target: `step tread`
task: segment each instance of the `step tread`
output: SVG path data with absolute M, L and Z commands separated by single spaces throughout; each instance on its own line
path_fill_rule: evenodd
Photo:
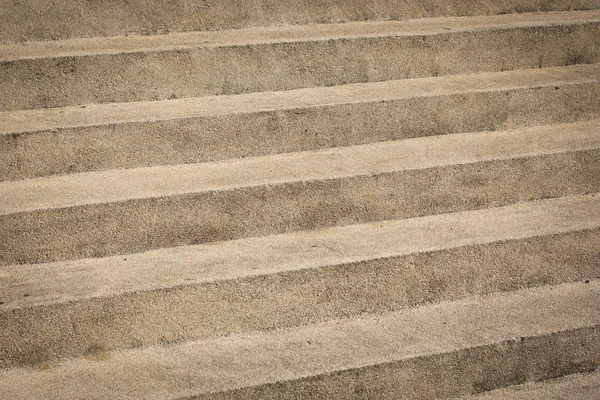
M 307 23 L 338 22 L 362 20 L 384 20 L 457 15 L 475 15 L 544 10 L 544 11 L 600 8 L 598 0 L 562 0 L 549 3 L 533 3 L 527 0 L 480 1 L 475 4 L 465 3 L 459 0 L 435 0 L 424 4 L 418 0 L 368 1 L 358 1 L 338 0 L 326 2 L 311 0 L 294 3 L 272 0 L 267 3 L 234 0 L 222 1 L 216 3 L 185 0 L 176 0 L 165 3 L 160 0 L 135 0 L 122 3 L 105 3 L 101 1 L 90 3 L 80 3 L 67 0 L 56 1 L 50 4 L 42 0 L 29 0 L 16 3 L 5 2 L 0 5 L 0 10 L 4 11 L 5 21 L 0 28 L 0 41 L 11 42 L 20 42 L 28 40 L 53 40 L 66 37 L 110 36 L 131 33 L 157 33 L 173 31 L 206 30 L 226 29 L 239 27 Z
M 426 3 L 416 0 L 394 0 L 383 2 L 371 0 L 334 0 L 330 1 L 310 0 L 292 3 L 279 0 L 271 0 L 267 3 L 235 0 L 220 1 L 215 3 L 186 0 L 174 0 L 166 3 L 162 0 L 132 0 L 125 2 L 109 3 L 98 1 L 82 3 L 66 0 L 54 1 L 51 5 L 43 0 L 29 0 L 20 2 L 0 2 L 0 12 L 4 13 L 3 23 L 0 27 L 0 42 L 20 42 L 30 40 L 54 40 L 59 38 L 76 37 L 111 36 L 132 33 L 159 33 L 173 31 L 212 30 L 254 26 L 354 21 L 361 20 L 390 20 L 411 18 L 458 15 L 476 15 L 543 10 L 566 10 L 600 8 L 598 0 L 558 0 L 551 3 L 533 3 L 529 0 L 479 1 L 475 3 L 465 3 L 459 0 L 434 0 Z
M 31 59 L 139 52 L 160 51 L 187 48 L 237 46 L 308 41 L 324 41 L 328 40 L 394 36 L 406 36 L 433 35 L 445 33 L 543 26 L 577 24 L 600 21 L 600 9 L 599 10 L 573 11 L 513 14 L 467 17 L 447 17 L 394 21 L 351 22 L 340 24 L 317 24 L 262 27 L 217 31 L 176 33 L 164 35 L 105 37 L 0 45 L 0 62 Z
M 301 109 L 333 105 L 391 101 L 401 99 L 489 91 L 507 90 L 531 87 L 539 87 L 596 82 L 600 81 L 600 64 L 586 64 L 563 67 L 517 70 L 512 71 L 412 79 L 378 82 L 350 84 L 331 87 L 319 87 L 276 92 L 262 92 L 245 94 L 212 96 L 169 100 L 97 104 L 91 104 L 83 108 L 79 106 L 59 108 L 0 112 L 0 135 L 51 130 L 63 128 L 191 118 L 292 109 Z
M 596 328 L 600 322 L 600 281 L 595 280 L 587 283 L 576 283 L 466 299 L 367 317 L 324 323 L 287 330 L 238 335 L 208 340 L 108 354 L 104 357 L 89 357 L 48 365 L 44 368 L 28 367 L 0 371 L 0 391 L 15 399 L 77 398 L 84 394 L 94 393 L 94 398 L 114 398 L 115 393 L 133 399 L 176 398 L 195 394 L 216 392 L 326 374 L 454 351 L 585 328 Z
M 463 400 L 562 400 L 566 399 L 575 400 L 597 400 L 600 396 L 600 369 L 594 372 L 569 375 L 565 377 L 500 389 L 480 395 L 472 396 L 464 398 Z
M 213 281 L 241 279 L 246 277 L 301 270 L 452 248 L 599 228 L 600 224 L 600 194 L 588 195 L 530 202 L 496 208 L 399 220 L 378 222 L 341 227 L 198 245 L 157 250 L 124 256 L 54 262 L 42 264 L 3 266 L 0 271 L 1 302 L 0 311 L 82 299 L 196 284 Z
M 339 178 L 436 167 L 568 152 L 598 148 L 600 144 L 600 119 L 569 124 L 529 128 L 507 131 L 464 133 L 403 140 L 296 153 L 291 153 L 218 162 L 104 171 L 3 182 L 0 183 L 0 215 L 10 214 L 52 208 L 60 208 L 123 201 L 142 198 L 155 198 L 209 191 L 219 191 L 256 185 L 267 185 Z

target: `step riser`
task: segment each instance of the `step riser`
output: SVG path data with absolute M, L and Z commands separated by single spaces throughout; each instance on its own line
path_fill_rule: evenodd
M 0 280 L 0 395 L 16 399 L 115 398 L 172 399 L 385 399 L 462 398 L 509 386 L 600 369 L 600 0 L 483 0 L 474 5 L 462 0 L 305 0 L 291 4 L 282 0 L 130 0 L 123 2 L 54 0 L 0 1 L 0 72 Z
M 120 202 L 0 215 L 0 264 L 50 261 L 138 252 L 151 249 L 279 233 L 378 220 L 411 217 L 483 208 L 530 200 L 596 192 L 600 184 L 600 149 L 511 159 L 334 179 L 258 186 L 211 192 L 203 192 L 157 199 L 143 199 Z
M 600 242 L 600 229 L 475 245 L 387 258 L 224 281 L 73 302 L 0 311 L 0 368 L 43 362 L 63 357 L 74 357 L 122 348 L 162 344 L 188 339 L 199 339 L 235 332 L 283 328 L 367 312 L 382 312 L 433 302 L 459 299 L 465 296 L 590 279 L 600 276 L 600 254 L 595 244 Z
M 475 297 L 387 313 L 326 322 L 284 330 L 246 333 L 173 345 L 109 353 L 50 363 L 39 367 L 0 370 L 0 391 L 12 399 L 47 399 L 50 392 L 55 399 L 92 397 L 100 399 L 112 399 L 115 393 L 132 393 L 131 397 L 149 399 L 182 398 L 220 393 L 217 397 L 269 398 L 273 390 L 282 390 L 284 398 L 355 398 L 358 392 L 364 397 L 385 398 L 407 391 L 407 398 L 445 398 L 451 395 L 464 395 L 504 385 L 592 369 L 600 364 L 600 311 L 597 306 L 600 296 L 600 279 L 577 283 Z
M 525 382 L 546 379 L 573 373 L 590 371 L 600 366 L 600 326 L 556 333 L 538 337 L 524 337 L 520 340 L 473 348 L 440 355 L 425 356 L 402 362 L 383 364 L 318 376 L 209 395 L 179 397 L 186 400 L 257 399 L 309 399 L 351 399 L 362 398 L 385 399 L 398 399 L 399 394 L 405 399 L 442 398 L 467 395 Z
M 530 400 L 534 399 L 553 400 L 561 400 L 565 399 L 580 400 L 597 400 L 600 389 L 600 369 L 586 373 L 578 373 L 537 382 L 529 382 L 518 385 L 512 385 L 506 388 L 502 388 L 476 395 L 470 396 L 462 400 Z
M 148 52 L 17 60 L 0 62 L 0 85 L 5 95 L 0 101 L 0 111 L 70 106 L 95 103 L 123 102 L 284 90 L 306 87 L 337 85 L 354 82 L 369 82 L 456 74 L 571 65 L 600 61 L 600 23 L 591 22 L 571 25 L 501 29 L 418 36 L 345 39 L 206 48 L 181 49 Z
M 324 2 L 317 0 L 294 2 L 275 0 L 265 2 L 230 0 L 214 2 L 201 2 L 186 0 L 174 0 L 167 2 L 160 0 L 139 0 L 123 2 L 83 1 L 60 0 L 49 3 L 44 0 L 28 0 L 16 2 L 5 1 L 0 4 L 0 14 L 4 18 L 0 28 L 0 43 L 61 39 L 79 37 L 114 36 L 130 34 L 152 34 L 182 31 L 226 29 L 285 24 L 300 24 L 373 20 L 388 20 L 425 17 L 497 14 L 519 12 L 575 10 L 600 8 L 600 2 L 596 0 L 569 0 L 551 1 L 509 0 L 499 1 L 489 0 L 467 3 L 461 0 L 433 0 L 426 3 L 419 0 L 398 0 L 382 2 L 370 0 L 337 0 Z
M 276 110 L 151 122 L 133 122 L 86 127 L 62 128 L 37 132 L 0 135 L 0 181 L 69 173 L 170 164 L 191 163 L 310 150 L 459 132 L 497 130 L 536 125 L 542 125 L 600 118 L 600 82 L 587 83 L 483 92 L 460 93 L 451 95 L 414 98 L 372 103 L 345 104 L 298 109 Z

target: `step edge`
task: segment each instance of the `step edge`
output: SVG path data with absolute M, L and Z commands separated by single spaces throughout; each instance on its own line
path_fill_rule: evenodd
M 457 165 L 474 165 L 480 163 L 537 158 L 547 156 L 592 151 L 600 149 L 600 137 L 595 133 L 600 120 L 592 120 L 573 123 L 521 128 L 503 131 L 468 132 L 363 144 L 359 145 L 271 155 L 203 163 L 145 167 L 80 173 L 0 182 L 0 193 L 5 192 L 4 197 L 0 199 L 0 204 L 5 203 L 0 210 L 0 217 L 35 212 L 133 202 L 143 200 L 190 196 L 199 193 L 217 193 L 253 187 L 266 187 L 305 182 L 323 182 L 372 176 L 449 167 Z M 450 153 L 447 158 L 436 160 L 429 159 L 417 161 L 413 160 L 411 165 L 399 160 L 390 161 L 391 165 L 351 172 L 325 172 L 320 170 L 299 176 L 295 173 L 280 177 L 268 177 L 260 176 L 252 177 L 253 182 L 246 182 L 251 178 L 245 177 L 244 181 L 224 183 L 208 183 L 188 188 L 162 188 L 149 189 L 144 185 L 144 192 L 120 195 L 110 198 L 86 195 L 87 198 L 72 199 L 61 204 L 41 206 L 34 203 L 30 205 L 21 205 L 32 195 L 24 193 L 32 191 L 47 193 L 48 188 L 62 183 L 63 190 L 89 187 L 100 181 L 130 181 L 134 178 L 149 174 L 155 178 L 145 178 L 148 183 L 169 173 L 184 173 L 189 176 L 197 176 L 201 172 L 228 171 L 228 176 L 236 170 L 267 165 L 273 171 L 273 162 L 280 162 L 279 166 L 296 164 L 306 157 L 351 156 L 353 152 L 366 153 L 384 148 L 398 150 L 398 146 L 413 148 L 418 144 L 427 151 L 423 144 L 441 142 L 446 147 L 451 144 L 479 138 L 479 143 L 489 143 L 495 138 L 499 138 L 506 143 L 510 137 L 531 134 L 546 138 L 548 131 L 556 135 L 565 127 L 581 128 L 585 131 L 594 133 L 595 139 L 590 143 L 563 143 L 558 146 L 550 144 L 548 148 L 531 150 L 512 149 L 505 154 L 474 154 L 457 156 Z M 19 199 L 19 204 L 15 204 L 15 194 Z M 76 183 L 87 178 L 90 182 Z
M 226 251 L 232 252 L 237 245 L 247 245 L 236 251 L 244 254 L 244 248 L 265 247 L 265 243 L 273 242 L 267 247 L 275 255 L 279 246 L 298 239 L 307 248 L 306 238 L 316 234 L 322 242 L 328 234 L 332 243 L 377 226 L 385 229 L 385 233 L 377 233 L 370 235 L 368 240 L 373 241 L 380 235 L 422 229 L 432 223 L 444 232 L 453 231 L 457 223 L 459 228 L 464 229 L 470 227 L 475 219 L 488 218 L 504 219 L 511 218 L 511 214 L 520 215 L 500 229 L 470 234 L 452 233 L 455 237 L 447 238 L 443 245 L 433 241 L 422 246 L 420 242 L 407 249 L 379 251 L 375 254 L 340 256 L 334 252 L 311 258 L 308 264 L 302 260 L 295 262 L 288 260 L 272 261 L 266 266 L 255 267 L 247 266 L 241 270 L 223 272 L 219 270 L 197 272 L 192 283 L 184 282 L 183 277 L 165 285 L 141 286 L 137 283 L 126 283 L 105 293 L 95 294 L 89 289 L 86 295 L 71 295 L 63 300 L 38 300 L 34 297 L 26 297 L 17 302 L 11 301 L 4 303 L 0 308 L 0 312 L 96 299 L 114 298 L 124 295 L 204 286 L 222 282 L 251 279 L 258 277 L 300 273 L 321 268 L 334 268 L 358 263 L 406 257 L 411 255 L 444 252 L 449 250 L 563 235 L 600 230 L 600 221 L 585 217 L 600 207 L 600 192 L 588 195 L 573 196 L 525 202 L 499 207 L 404 219 L 382 221 L 346 226 L 219 242 L 154 250 L 136 254 L 118 255 L 100 258 L 77 259 L 36 264 L 9 265 L 0 267 L 0 276 L 29 275 L 33 269 L 39 274 L 58 268 L 64 271 L 65 266 L 69 269 L 86 263 L 85 274 L 112 263 L 125 264 L 121 258 L 130 258 L 128 264 L 146 265 L 150 263 L 175 264 L 175 259 L 169 260 L 172 250 L 183 252 L 188 259 L 216 246 L 234 247 Z M 518 222 L 526 215 L 537 216 L 535 223 L 524 227 Z M 186 269 L 192 271 L 207 260 L 201 258 L 194 261 L 188 261 Z M 574 208 L 585 208 L 578 217 L 577 211 L 567 217 L 553 217 Z M 554 218 L 564 219 L 568 225 L 558 225 Z M 544 216 L 548 217 L 554 215 L 549 222 L 539 222 Z M 522 230 L 514 233 L 515 225 Z M 143 275 L 143 268 L 136 268 Z M 162 274 L 172 273 L 171 269 Z M 230 259 L 229 264 L 237 261 Z M 159 257 L 154 262 L 152 257 Z M 242 259 L 242 264 L 249 261 Z M 454 228 L 444 229 L 450 225 Z
M 172 354 L 174 350 L 180 353 L 190 346 L 198 347 L 215 346 L 219 348 L 227 343 L 234 348 L 245 348 L 246 343 L 259 344 L 265 341 L 267 337 L 275 335 L 287 346 L 298 342 L 297 338 L 309 339 L 322 337 L 332 339 L 331 334 L 342 328 L 345 333 L 354 329 L 365 330 L 375 330 L 371 327 L 360 329 L 360 324 L 378 325 L 380 317 L 390 329 L 404 320 L 431 319 L 442 312 L 445 316 L 448 308 L 467 311 L 468 319 L 476 318 L 479 309 L 494 310 L 504 313 L 511 312 L 521 303 L 536 304 L 531 311 L 521 312 L 519 318 L 528 318 L 541 307 L 551 314 L 558 312 L 567 315 L 564 310 L 559 310 L 546 304 L 551 301 L 557 304 L 565 304 L 556 300 L 567 298 L 571 300 L 574 293 L 579 298 L 600 296 L 600 279 L 584 283 L 579 282 L 526 289 L 507 293 L 497 293 L 487 296 L 475 296 L 455 301 L 423 306 L 418 308 L 337 321 L 328 321 L 298 328 L 283 329 L 272 332 L 256 332 L 236 334 L 226 337 L 184 342 L 168 346 L 151 346 L 146 348 L 121 351 L 116 353 L 122 362 L 126 357 L 138 357 L 136 363 L 140 364 L 139 357 L 146 360 L 150 356 L 154 357 L 166 352 Z M 521 323 L 505 332 L 496 332 L 493 338 L 486 334 L 457 343 L 438 345 L 433 342 L 419 349 L 404 349 L 402 354 L 382 356 L 378 355 L 369 357 L 377 360 L 332 360 L 325 366 L 314 367 L 312 359 L 314 355 L 304 355 L 305 359 L 295 362 L 306 364 L 291 372 L 292 377 L 284 376 L 277 379 L 261 376 L 257 383 L 235 384 L 220 380 L 218 392 L 240 388 L 249 388 L 276 382 L 294 381 L 302 378 L 333 374 L 388 363 L 395 363 L 418 358 L 439 355 L 486 346 L 494 346 L 521 341 L 521 338 L 541 338 L 548 335 L 600 329 L 600 320 L 584 313 L 589 310 L 598 313 L 596 308 L 586 304 L 584 310 L 579 309 L 579 315 L 569 317 L 568 321 L 562 318 L 551 323 L 545 322 L 534 331 L 532 327 L 527 327 Z M 29 375 L 29 379 L 44 372 L 31 367 L 17 367 L 0 370 L 0 384 L 7 379 L 14 381 L 14 374 L 22 373 Z M 79 358 L 54 363 L 58 368 L 86 364 L 88 369 L 93 360 Z M 195 394 L 214 393 L 215 389 L 194 389 Z M 479 327 L 487 329 L 488 320 Z M 302 373 L 301 369 L 310 369 L 309 373 Z M 356 342 L 355 346 L 361 347 L 363 344 Z M 568 309 L 573 304 L 562 306 Z M 557 291 L 567 291 L 558 295 Z M 534 303 L 541 300 L 542 304 Z M 544 319 L 548 321 L 548 314 Z
M 496 15 L 453 17 L 445 17 L 391 21 L 363 21 L 343 23 L 259 27 L 213 31 L 202 31 L 182 32 L 165 35 L 139 35 L 108 37 L 70 39 L 54 41 L 29 42 L 14 44 L 0 45 L 0 63 L 5 63 L 74 57 L 114 56 L 121 54 L 129 54 L 171 51 L 200 48 L 238 47 L 290 43 L 313 42 L 324 42 L 332 40 L 350 40 L 391 37 L 409 37 L 428 36 L 490 30 L 520 29 L 534 27 L 548 27 L 560 25 L 600 24 L 600 9 L 588 10 L 540 12 Z M 238 34 L 244 39 L 224 44 L 199 44 L 159 46 L 152 48 L 140 45 L 134 50 L 105 50 L 99 49 L 63 51 L 56 53 L 26 55 L 33 46 L 39 54 L 45 49 L 60 48 L 69 44 L 89 45 L 95 42 L 116 42 L 120 40 L 127 42 L 148 42 L 161 38 L 189 38 L 207 36 L 221 36 L 234 33 Z M 476 24 L 472 27 L 453 28 L 449 31 L 443 28 L 428 28 L 432 31 L 428 33 L 421 27 L 421 31 L 403 33 L 394 31 L 378 34 L 340 34 L 329 37 L 315 35 L 315 27 L 328 28 L 379 26 L 385 25 L 402 26 L 442 23 L 446 24 L 453 23 L 461 25 L 467 21 L 487 21 L 488 26 L 480 26 Z M 260 32 L 267 35 L 277 31 L 284 32 L 303 31 L 310 32 L 313 38 L 291 38 L 250 40 L 247 35 L 252 32 Z M 12 56 L 5 54 L 11 51 L 17 54 Z
M 556 86 L 568 86 L 600 83 L 600 63 L 592 63 L 567 66 L 549 67 L 538 69 L 523 69 L 508 71 L 407 79 L 377 82 L 356 83 L 326 87 L 299 88 L 286 91 L 273 91 L 197 97 L 168 100 L 89 104 L 85 106 L 72 106 L 44 109 L 6 111 L 0 112 L 0 137 L 32 134 L 67 129 L 113 126 L 183 120 L 211 118 L 233 115 L 245 115 L 265 112 L 284 111 L 359 104 L 388 103 L 416 98 L 440 97 L 468 93 L 506 92 Z M 123 108 L 132 109 L 149 105 L 154 106 L 147 117 L 121 118 L 96 122 L 83 122 L 94 110 L 106 113 Z M 546 81 L 528 84 L 500 83 L 493 82 L 490 87 L 458 89 L 454 86 L 458 83 L 469 84 L 469 78 L 480 80 L 486 78 L 507 78 L 523 76 L 529 79 L 535 79 L 539 76 Z M 363 91 L 377 91 L 390 84 L 396 86 L 390 92 L 370 98 L 341 100 L 355 89 Z M 173 116 L 167 115 L 156 117 L 151 115 L 167 104 L 172 109 L 187 105 L 190 111 L 184 115 Z M 43 118 L 59 119 L 62 112 L 72 113 L 82 119 L 81 123 L 60 124 L 55 121 L 47 122 Z M 440 82 L 449 85 L 441 91 L 430 91 L 417 85 L 421 83 L 431 84 Z M 37 117 L 40 127 L 22 128 L 5 128 L 13 119 L 12 125 L 29 124 Z M 197 107 L 208 108 L 216 106 L 210 102 L 218 102 L 224 109 L 217 112 L 198 110 Z M 310 104 L 310 97 L 315 92 L 332 98 L 322 101 L 314 101 Z M 268 104 L 267 99 L 273 96 L 295 104 Z M 224 106 L 237 101 L 242 104 L 239 109 L 229 110 Z M 581 73 L 598 72 L 598 77 L 581 76 Z M 545 74 L 563 73 L 570 76 L 552 76 L 546 79 Z M 405 94 L 406 89 L 421 93 Z M 262 101 L 265 105 L 256 105 L 256 101 Z M 337 95 L 340 99 L 335 101 Z

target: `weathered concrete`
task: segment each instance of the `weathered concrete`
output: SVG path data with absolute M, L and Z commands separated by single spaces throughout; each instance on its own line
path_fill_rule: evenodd
M 600 308 L 600 281 L 591 281 L 463 300 L 361 318 L 331 322 L 289 330 L 232 336 L 165 347 L 157 347 L 78 359 L 44 366 L 0 371 L 0 391 L 15 400 L 79 398 L 92 395 L 95 399 L 112 399 L 116 394 L 125 399 L 202 398 L 239 399 L 278 398 L 349 399 L 358 396 L 383 399 L 397 398 L 399 392 L 406 399 L 434 398 L 464 395 L 516 383 L 589 370 L 591 366 L 600 364 Z
M 169 164 L 193 163 L 360 144 L 371 142 L 481 130 L 498 130 L 600 118 L 600 64 L 561 67 L 369 83 L 288 91 L 194 98 L 151 102 L 107 104 L 53 109 L 0 112 L 0 181 L 67 173 Z
M 600 195 L 540 201 L 484 210 L 384 222 L 162 250 L 125 256 L 7 267 L 0 269 L 1 302 L 0 311 L 0 367 L 46 362 L 60 358 L 90 355 L 112 350 L 203 338 L 237 332 L 289 327 L 369 312 L 383 312 L 433 302 L 458 299 L 470 295 L 593 279 L 600 273 Z
M 354 146 L 342 148 L 211 163 L 87 173 L 0 183 L 0 264 L 49 261 L 74 258 L 97 257 L 175 246 L 394 218 L 402 218 L 504 205 L 515 202 L 596 192 L 600 184 L 600 138 L 597 121 L 507 131 L 457 134 Z
M 0 0 L 0 358 L 0 397 L 14 399 L 153 398 L 206 399 L 410 399 L 462 397 L 503 387 L 596 369 L 600 361 L 600 0 L 423 0 L 301 0 L 252 0 L 194 1 L 132 0 L 116 2 L 93 0 Z M 546 383 L 494 392 L 490 395 L 555 393 Z M 550 383 L 562 393 L 591 391 L 566 381 Z M 563 11 L 519 15 L 519 11 Z M 412 16 L 445 17 L 401 21 Z
M 598 400 L 600 393 L 600 369 L 594 372 L 574 374 L 561 378 L 546 380 L 541 382 L 529 383 L 504 389 L 495 390 L 485 394 L 470 396 L 464 400 L 562 400 L 566 399 L 575 400 Z
M 360 82 L 372 82 L 399 79 L 570 65 L 600 62 L 600 10 L 578 12 L 433 19 L 420 21 L 393 21 L 268 28 L 221 32 L 207 32 L 145 37 L 99 38 L 0 46 L 0 87 L 4 95 L 0 100 L 0 111 L 67 106 L 96 103 L 123 102 L 282 90 Z
M 182 31 L 240 28 L 265 25 L 322 23 L 370 20 L 388 20 L 427 17 L 499 14 L 522 12 L 575 10 L 600 8 L 599 0 L 480 0 L 476 2 L 466 2 L 462 0 L 389 0 L 384 2 L 372 0 L 331 0 L 327 1 L 313 0 L 294 1 L 276 0 L 238 0 L 200 1 L 186 0 L 134 0 L 111 2 L 99 0 L 55 0 L 50 3 L 44 0 L 25 0 L 21 1 L 4 1 L 0 3 L 0 42 L 18 42 L 36 40 L 51 40 L 78 37 L 113 36 L 132 34 L 152 34 Z

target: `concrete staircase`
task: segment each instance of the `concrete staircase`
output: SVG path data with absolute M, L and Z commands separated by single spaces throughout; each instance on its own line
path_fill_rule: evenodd
M 0 399 L 596 399 L 600 399 L 600 161 L 600 0 L 371 1 L 365 0 L 244 1 L 134 0 L 121 2 L 24 0 L 0 2 L 0 289 Z

